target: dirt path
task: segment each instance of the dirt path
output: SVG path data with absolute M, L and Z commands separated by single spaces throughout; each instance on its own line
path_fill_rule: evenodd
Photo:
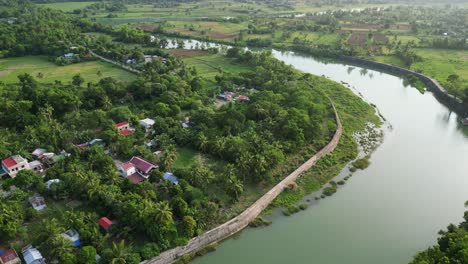
M 236 217 L 213 229 L 201 235 L 190 240 L 188 244 L 184 246 L 180 246 L 166 251 L 154 258 L 146 261 L 141 262 L 141 264 L 168 264 L 172 263 L 182 256 L 190 253 L 194 253 L 211 244 L 227 238 L 243 229 L 252 221 L 282 192 L 285 187 L 294 182 L 305 171 L 313 167 L 320 158 L 332 152 L 338 144 L 342 134 L 342 125 L 335 107 L 332 101 L 330 100 L 335 113 L 337 128 L 333 137 L 328 144 L 312 157 L 270 190 L 266 193 L 242 213 Z
M 142 72 L 140 71 L 135 69 L 117 62 L 106 58 L 97 54 L 90 50 L 90 52 L 93 56 L 98 58 L 102 60 L 115 65 L 122 68 L 123 69 L 136 74 L 140 74 Z

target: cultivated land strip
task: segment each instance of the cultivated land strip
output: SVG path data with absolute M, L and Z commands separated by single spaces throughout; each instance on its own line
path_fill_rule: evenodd
M 115 65 L 122 68 L 123 69 L 136 74 L 140 74 L 142 72 L 140 71 L 135 69 L 128 66 L 124 65 L 120 63 L 106 58 L 102 56 L 97 54 L 91 50 L 90 51 L 90 52 L 93 56 L 98 58 L 102 60 Z
M 307 161 L 290 174 L 266 193 L 248 208 L 236 217 L 213 229 L 205 233 L 190 240 L 188 244 L 184 246 L 180 246 L 166 251 L 162 253 L 158 256 L 152 259 L 141 262 L 141 264 L 168 264 L 172 263 L 181 257 L 187 254 L 194 253 L 209 245 L 227 238 L 247 227 L 249 223 L 259 216 L 259 215 L 286 187 L 295 182 L 298 177 L 305 171 L 313 167 L 320 158 L 332 152 L 338 144 L 342 134 L 342 125 L 338 114 L 334 104 L 330 98 L 330 101 L 334 110 L 337 128 L 333 137 L 328 144 Z

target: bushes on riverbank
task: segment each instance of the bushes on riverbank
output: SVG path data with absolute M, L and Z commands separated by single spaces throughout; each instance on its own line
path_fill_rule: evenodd
M 251 222 L 249 224 L 250 227 L 255 227 L 268 226 L 272 224 L 272 221 L 267 220 L 261 217 L 258 217 Z
M 370 160 L 369 162 L 370 157 L 368 156 L 365 157 L 360 159 L 358 159 L 352 163 L 351 171 L 356 171 L 358 169 L 364 170 L 365 169 L 370 165 Z

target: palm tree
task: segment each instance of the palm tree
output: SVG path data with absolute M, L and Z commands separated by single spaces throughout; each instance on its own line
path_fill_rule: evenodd
M 170 224 L 173 220 L 173 214 L 170 207 L 168 202 L 167 201 L 163 201 L 158 203 L 157 203 L 155 207 L 156 211 L 155 220 L 160 226 L 168 227 Z
M 170 167 L 175 161 L 177 157 L 177 153 L 174 145 L 169 145 L 169 147 L 163 152 L 165 152 L 164 159 L 164 165 L 166 169 Z
M 126 258 L 130 253 L 130 248 L 125 246 L 125 242 L 126 241 L 122 240 L 118 243 L 113 242 L 112 248 L 111 250 L 112 254 L 111 257 L 110 264 L 126 264 Z
M 206 152 L 208 148 L 209 141 L 207 137 L 203 134 L 205 133 L 200 133 L 198 137 L 198 144 L 199 148 L 202 152 Z

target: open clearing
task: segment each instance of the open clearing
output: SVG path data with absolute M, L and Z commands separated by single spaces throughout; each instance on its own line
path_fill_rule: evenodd
M 231 73 L 236 74 L 241 72 L 245 72 L 251 70 L 246 66 L 238 63 L 233 59 L 217 54 L 210 54 L 203 56 L 197 56 L 183 59 L 188 66 L 194 66 L 197 70 L 198 74 L 208 79 L 213 78 L 217 75 L 222 71 L 230 72 Z
M 43 56 L 28 56 L 28 57 L 0 59 L 0 72 L 1 80 L 5 83 L 15 83 L 18 81 L 17 76 L 21 74 L 27 73 L 31 75 L 40 82 L 47 83 L 53 83 L 56 79 L 65 83 L 70 81 L 74 75 L 79 74 L 85 79 L 85 82 L 95 82 L 103 78 L 110 77 L 123 81 L 130 81 L 135 80 L 136 76 L 108 63 L 100 61 L 92 61 L 64 66 L 59 66 L 47 60 L 47 57 Z M 42 73 L 43 77 L 38 79 L 38 73 Z M 96 73 L 101 72 L 101 77 Z
M 40 6 L 48 8 L 60 10 L 66 12 L 70 12 L 76 9 L 81 9 L 92 4 L 96 3 L 98 2 L 63 2 L 61 3 L 54 3 L 40 4 Z

